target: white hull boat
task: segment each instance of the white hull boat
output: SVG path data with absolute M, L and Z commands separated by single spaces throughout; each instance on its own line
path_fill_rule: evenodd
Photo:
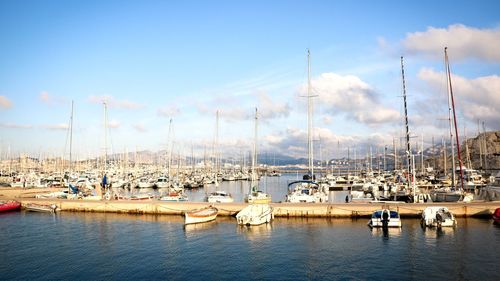
M 208 196 L 207 201 L 210 203 L 229 203 L 234 202 L 234 200 L 231 195 L 223 191 L 216 191 Z
M 218 209 L 212 206 L 207 207 L 186 212 L 185 213 L 185 224 L 191 224 L 207 222 L 211 221 L 216 219 L 218 213 Z
M 384 209 L 382 210 L 378 210 L 373 213 L 371 218 L 368 224 L 371 227 L 401 227 L 401 222 L 400 217 L 398 212 L 392 210 Z
M 266 204 L 253 204 L 246 207 L 239 212 L 236 216 L 237 221 L 239 225 L 258 225 L 271 222 L 274 217 L 273 213 L 273 209 L 270 205 Z
M 453 227 L 456 225 L 456 221 L 452 213 L 446 207 L 438 206 L 431 206 L 433 207 L 428 207 L 424 210 L 422 214 L 422 218 L 421 222 L 423 226 L 432 227 Z

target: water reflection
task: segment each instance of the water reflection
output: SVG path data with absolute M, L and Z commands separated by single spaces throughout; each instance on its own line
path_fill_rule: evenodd
M 374 237 L 382 237 L 386 238 L 393 237 L 400 237 L 402 232 L 402 228 L 396 227 L 388 227 L 386 228 L 382 227 L 379 227 L 375 228 L 368 228 L 371 229 L 371 236 Z
M 265 239 L 270 237 L 271 236 L 272 228 L 272 223 L 265 223 L 265 224 L 250 226 L 244 226 L 238 225 L 237 228 L 237 233 L 243 235 L 250 240 L 255 241 Z
M 447 239 L 453 237 L 454 237 L 456 231 L 456 227 L 439 227 L 441 228 L 433 227 L 432 228 L 426 227 L 422 227 L 422 230 L 427 244 L 434 245 L 437 240 L 446 237 Z
M 187 237 L 212 229 L 216 227 L 218 223 L 217 220 L 207 222 L 203 223 L 190 224 L 184 225 L 184 230 L 186 237 Z

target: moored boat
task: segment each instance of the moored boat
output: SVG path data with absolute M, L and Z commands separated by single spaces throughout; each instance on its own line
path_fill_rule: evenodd
M 239 212 L 236 216 L 237 221 L 239 225 L 258 225 L 270 222 L 274 217 L 273 213 L 273 209 L 270 205 L 266 204 L 251 204 L 246 207 Z
M 224 191 L 215 191 L 208 196 L 207 201 L 210 203 L 229 203 L 234 202 L 234 200 L 231 195 L 227 193 Z
M 60 210 L 58 208 L 55 204 L 48 205 L 31 203 L 27 203 L 29 204 L 24 205 L 24 207 L 27 211 L 42 212 L 48 212 L 53 213 Z
M 456 221 L 454 215 L 446 207 L 438 206 L 431 206 L 423 210 L 421 222 L 423 226 L 432 227 L 452 227 L 456 225 Z
M 6 202 L 0 202 L 0 212 L 5 212 L 12 211 L 20 209 L 21 205 L 22 204 L 16 201 L 8 201 Z
M 378 210 L 373 213 L 371 218 L 369 222 L 368 221 L 368 226 L 373 227 L 401 227 L 401 222 L 400 217 L 398 212 L 393 210 L 384 209 L 382 210 Z
M 208 206 L 206 207 L 185 212 L 185 224 L 190 224 L 201 223 L 211 221 L 216 219 L 218 213 L 218 209 L 212 206 Z

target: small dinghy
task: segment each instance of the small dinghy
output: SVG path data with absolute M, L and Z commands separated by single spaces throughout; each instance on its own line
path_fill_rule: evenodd
M 5 212 L 12 211 L 20 209 L 21 205 L 19 202 L 15 201 L 10 201 L 4 202 L 0 201 L 0 212 Z
M 428 207 L 423 211 L 421 220 L 422 226 L 431 227 L 452 227 L 456 225 L 456 221 L 452 213 L 446 207 L 438 206 L 431 206 L 433 207 Z
M 28 205 L 27 203 L 24 207 L 27 211 L 40 212 L 48 212 L 53 213 L 60 210 L 58 208 L 55 204 L 48 205 L 29 203 Z
M 192 210 L 187 212 L 185 212 L 185 224 L 190 224 L 201 223 L 211 221 L 216 219 L 218 213 L 218 209 L 217 208 L 212 206 L 209 206 L 204 208 Z
M 240 211 L 236 216 L 237 221 L 239 225 L 258 225 L 270 222 L 274 217 L 273 213 L 273 209 L 270 205 L 266 204 L 251 204 Z
M 401 227 L 401 222 L 400 217 L 398 212 L 392 210 L 384 209 L 382 210 L 378 210 L 373 213 L 371 218 L 369 222 L 368 221 L 368 226 L 372 227 Z

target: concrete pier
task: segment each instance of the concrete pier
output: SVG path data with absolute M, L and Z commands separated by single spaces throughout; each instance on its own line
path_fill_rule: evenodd
M 61 190 L 35 189 L 0 188 L 0 200 L 17 200 L 23 205 L 30 203 L 44 204 L 49 205 L 54 204 L 58 206 L 61 211 L 78 212 L 104 212 L 117 213 L 181 215 L 187 211 L 204 207 L 210 205 L 217 207 L 221 216 L 233 216 L 249 204 L 243 202 L 225 203 L 189 202 L 165 202 L 154 200 L 143 201 L 121 200 L 93 200 L 41 199 L 34 198 L 35 194 Z M 480 217 L 491 218 L 495 209 L 500 207 L 500 201 L 483 201 L 479 202 L 435 203 L 426 203 L 422 204 L 382 202 L 362 203 L 339 203 L 335 204 L 323 203 L 271 203 L 276 217 L 317 217 L 344 218 L 369 217 L 375 210 L 388 209 L 399 211 L 401 217 L 420 217 L 423 210 L 429 206 L 446 206 L 456 217 Z
M 354 203 L 332 204 L 324 203 L 320 204 L 310 203 L 271 203 L 276 217 L 336 217 L 340 218 L 351 217 L 369 217 L 374 211 L 382 209 L 388 209 L 398 211 L 401 217 L 420 217 L 424 209 L 429 206 L 446 206 L 456 217 L 490 217 L 496 208 L 500 208 L 500 201 L 493 202 L 449 203 L 435 203 L 417 204 L 395 203 L 378 202 L 374 203 Z M 18 198 L 17 200 L 23 205 L 30 203 L 45 204 L 49 205 L 54 204 L 58 206 L 61 211 L 84 212 L 104 212 L 138 214 L 152 214 L 181 215 L 187 211 L 204 207 L 210 205 L 217 207 L 221 216 L 231 216 L 236 214 L 248 204 L 246 203 L 216 203 L 210 204 L 206 202 L 180 202 L 142 201 L 92 200 L 41 199 L 27 198 Z

